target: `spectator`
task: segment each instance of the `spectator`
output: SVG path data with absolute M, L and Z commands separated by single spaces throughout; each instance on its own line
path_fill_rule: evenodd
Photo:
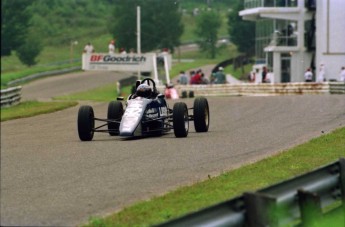
M 214 84 L 216 79 L 216 73 L 214 72 L 212 72 L 210 78 L 210 84 Z
M 250 82 L 255 82 L 256 78 L 256 71 L 252 71 L 254 72 L 251 72 L 250 77 Z
M 202 74 L 201 70 L 198 70 L 196 74 L 195 75 L 191 77 L 191 79 L 190 83 L 193 84 L 200 84 L 201 82 L 201 78 L 202 80 L 201 76 L 201 72 Z
M 313 74 L 314 73 L 312 73 L 310 68 L 308 68 L 304 75 L 305 79 L 305 82 L 312 82 Z
M 193 70 L 194 71 L 190 71 L 189 74 L 189 82 L 191 85 L 191 77 L 192 79 L 195 74 L 195 71 Z
M 267 78 L 266 79 L 267 74 L 268 70 L 267 72 L 267 67 L 264 66 L 263 68 L 262 75 L 262 83 L 265 83 Z
M 219 67 L 219 71 L 215 73 L 215 84 L 225 84 L 226 82 L 226 77 L 223 71 L 224 70 L 223 67 Z
M 111 40 L 110 44 L 108 46 L 109 54 L 114 54 L 115 52 L 115 41 L 113 40 Z
M 184 71 L 181 71 L 179 77 L 179 83 L 182 85 L 187 85 L 188 84 L 188 80 L 187 76 Z
M 340 76 L 339 80 L 342 82 L 345 82 L 345 67 L 342 67 L 341 69 Z
M 127 54 L 127 52 L 126 52 L 125 48 L 120 48 L 120 54 Z
M 201 72 L 201 84 L 209 84 L 209 81 L 205 76 L 203 72 Z
M 317 80 L 318 81 L 315 81 L 320 83 L 325 81 L 326 80 L 325 77 L 326 72 L 325 65 L 322 63 L 320 66 L 318 75 Z
M 272 83 L 274 77 L 273 73 L 269 70 L 267 70 L 266 79 L 265 78 L 265 83 Z
M 88 42 L 84 48 L 83 52 L 87 54 L 90 54 L 94 52 L 94 48 L 92 44 L 89 42 Z

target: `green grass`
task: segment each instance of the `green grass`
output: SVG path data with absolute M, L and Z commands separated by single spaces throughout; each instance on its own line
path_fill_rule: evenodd
M 1 108 L 1 122 L 14 119 L 29 117 L 41 114 L 49 113 L 64 109 L 70 107 L 77 105 L 77 102 L 72 101 L 64 102 L 42 102 L 32 101 L 28 101 L 26 102 L 22 102 L 18 105 L 7 108 Z
M 200 67 L 206 65 L 213 64 L 215 65 L 223 61 L 234 58 L 240 54 L 237 50 L 236 46 L 231 44 L 229 45 L 223 45 L 218 48 L 218 53 L 215 59 L 209 59 L 205 53 L 198 51 L 190 51 L 182 53 L 178 57 L 178 53 L 174 53 L 173 56 L 174 59 L 191 59 L 195 60 L 191 62 L 182 62 L 182 61 L 175 63 L 169 73 L 171 78 L 173 78 L 178 75 L 180 71 L 186 71 Z M 248 74 L 251 69 L 251 65 L 245 65 L 245 71 L 243 74 L 241 68 L 237 68 L 236 70 L 231 66 L 225 67 L 225 73 L 230 74 L 239 79 L 245 74 Z
M 116 99 L 117 95 L 116 83 L 112 84 L 109 84 L 105 86 L 97 88 L 82 92 L 80 92 L 69 95 L 59 96 L 53 98 L 56 100 L 84 100 L 103 101 L 110 101 Z
M 140 202 L 132 206 L 126 208 L 119 212 L 103 218 L 92 217 L 86 226 L 147 226 L 164 222 L 180 216 L 232 198 L 241 194 L 246 191 L 255 191 L 262 188 L 307 172 L 324 165 L 337 160 L 341 157 L 345 157 L 345 128 L 340 128 L 331 133 L 312 140 L 309 142 L 298 146 L 294 148 L 252 164 L 244 166 L 210 179 L 191 186 L 182 187 L 163 196 L 155 197 L 148 201 Z M 321 226 L 342 226 L 338 224 L 344 223 L 344 217 L 340 212 L 332 220 L 338 222 L 333 225 L 326 224 Z
M 227 67 L 225 67 L 224 71 L 226 74 L 230 74 L 234 77 L 238 79 L 245 80 L 247 80 L 247 76 L 250 72 L 252 70 L 252 66 L 251 64 L 247 64 L 246 66 L 245 64 L 242 72 L 242 68 L 238 68 L 234 69 L 235 68 L 231 65 Z

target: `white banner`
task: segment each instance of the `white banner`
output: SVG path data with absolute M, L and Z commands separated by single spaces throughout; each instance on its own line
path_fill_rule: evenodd
M 135 72 L 139 71 L 146 72 L 152 72 L 154 68 L 153 63 L 153 59 L 157 57 L 155 53 L 135 54 L 117 54 L 95 53 L 90 54 L 83 54 L 82 59 L 82 70 L 89 70 L 112 71 L 120 71 Z

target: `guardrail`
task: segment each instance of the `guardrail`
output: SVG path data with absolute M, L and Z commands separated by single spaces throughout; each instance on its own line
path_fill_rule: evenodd
M 133 75 L 130 77 L 122 79 L 117 82 L 117 90 L 118 96 L 120 96 L 122 91 L 122 88 L 126 86 L 130 86 L 134 85 L 137 80 L 138 80 L 138 76 Z M 131 92 L 134 93 L 133 89 Z
M 45 77 L 50 76 L 59 75 L 68 73 L 76 71 L 81 70 L 81 68 L 80 66 L 77 66 L 68 68 L 64 69 L 61 69 L 49 71 L 34 74 L 15 80 L 13 80 L 7 83 L 7 86 L 9 86 L 21 83 L 30 81 L 36 79 Z
M 184 91 L 193 91 L 196 96 L 242 96 L 265 95 L 285 95 L 308 94 L 345 94 L 345 82 L 336 82 L 314 83 L 294 82 L 296 83 L 273 83 L 275 84 L 263 83 L 258 84 L 250 83 L 229 84 L 195 85 L 176 85 L 175 87 L 180 95 Z
M 21 98 L 21 93 L 22 87 L 20 86 L 16 86 L 18 87 L 12 87 L 7 89 L 1 90 L 0 89 L 1 99 L 1 107 L 7 107 L 15 105 L 19 103 Z
M 320 221 L 324 215 L 328 214 L 338 209 L 342 209 L 343 214 L 345 214 L 345 159 L 342 158 L 338 161 L 308 173 L 269 187 L 253 192 L 246 192 L 241 196 L 184 216 L 156 226 L 165 227 L 200 226 L 216 227 L 221 226 L 226 226 L 230 227 L 237 226 L 255 227 L 260 226 L 294 226 L 301 224 L 304 226 L 313 226 L 316 219 Z M 325 208 L 340 202 L 339 206 L 327 211 Z

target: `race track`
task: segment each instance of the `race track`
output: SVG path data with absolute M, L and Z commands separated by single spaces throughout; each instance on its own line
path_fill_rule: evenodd
M 169 191 L 183 185 L 187 185 L 203 180 L 244 164 L 258 160 L 337 128 L 345 126 L 345 95 L 298 95 L 294 96 L 259 97 L 219 97 L 209 98 L 211 122 L 208 133 L 195 133 L 193 124 L 190 125 L 190 132 L 187 138 L 175 138 L 173 133 L 160 137 L 126 140 L 106 134 L 96 134 L 92 142 L 81 142 L 78 137 L 76 120 L 79 106 L 49 114 L 9 121 L 1 122 L 1 225 L 29 226 L 74 226 L 86 222 L 90 216 L 103 215 L 116 211 L 128 205 Z M 94 78 L 88 77 L 83 73 L 76 73 L 72 83 L 69 76 L 49 78 L 31 83 L 25 86 L 22 93 L 31 98 L 45 99 L 56 95 L 60 92 L 69 93 L 82 87 Z M 108 103 L 88 103 L 93 106 L 97 117 L 105 117 Z M 38 92 L 34 96 L 29 90 L 38 91 L 41 85 L 54 87 L 54 95 Z M 184 100 L 190 107 L 193 100 Z M 56 79 L 65 81 L 57 85 Z

